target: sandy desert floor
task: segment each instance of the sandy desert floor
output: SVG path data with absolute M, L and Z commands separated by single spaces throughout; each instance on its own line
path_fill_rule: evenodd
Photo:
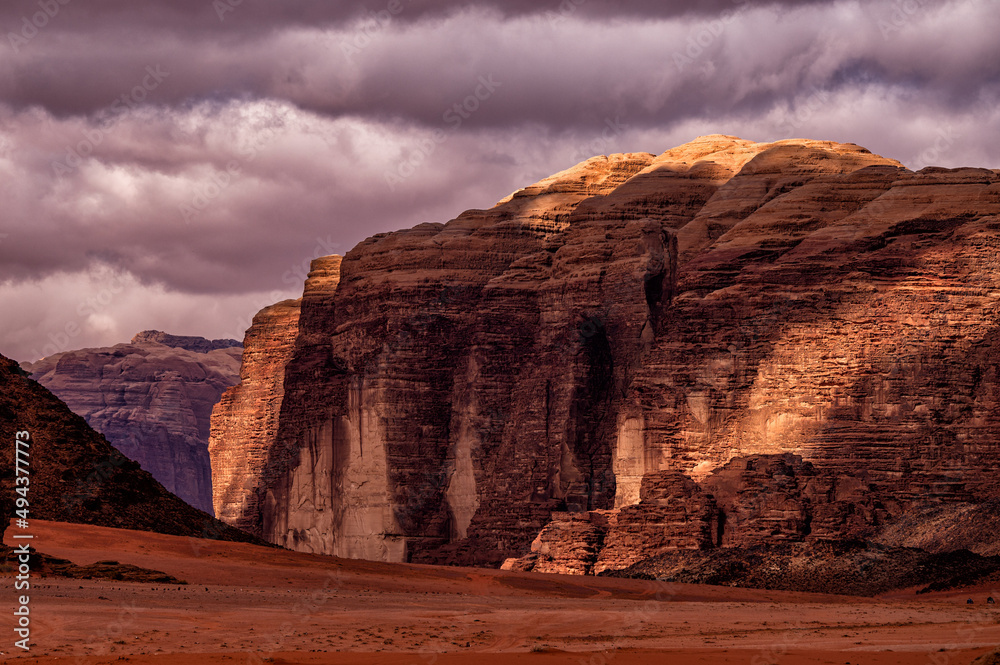
M 82 565 L 109 559 L 163 571 L 189 583 L 182 586 L 52 578 L 34 578 L 31 596 L 33 650 L 27 654 L 15 648 L 11 629 L 4 630 L 0 659 L 21 658 L 36 663 L 130 663 L 171 664 L 262 663 L 424 665 L 523 663 L 582 665 L 784 663 L 963 665 L 1000 644 L 1000 609 L 983 603 L 987 595 L 1000 596 L 1000 591 L 984 588 L 917 596 L 910 591 L 873 599 L 648 582 L 352 561 L 267 548 L 51 522 L 32 523 L 38 550 Z M 6 608 L 16 596 L 11 579 L 6 580 Z

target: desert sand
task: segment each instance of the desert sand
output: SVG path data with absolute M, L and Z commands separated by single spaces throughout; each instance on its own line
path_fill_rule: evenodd
M 985 604 L 986 595 L 1000 595 L 988 587 L 917 596 L 906 591 L 875 599 L 611 579 L 355 561 L 254 546 L 54 522 L 35 522 L 32 526 L 39 551 L 83 565 L 109 559 L 163 571 L 189 583 L 181 586 L 45 577 L 32 580 L 33 647 L 28 655 L 13 647 L 14 637 L 1 643 L 2 658 L 27 658 L 36 663 L 272 663 L 426 665 L 517 663 L 562 664 L 702 663 L 965 664 L 1000 644 L 1000 610 Z M 15 595 L 8 579 L 8 598 Z

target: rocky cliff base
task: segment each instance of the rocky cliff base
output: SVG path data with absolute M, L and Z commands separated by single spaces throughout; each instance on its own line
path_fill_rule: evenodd
M 651 557 L 622 570 L 603 572 L 605 576 L 776 590 L 798 591 L 863 596 L 873 596 L 897 590 L 910 589 L 923 593 L 1000 581 L 1000 556 L 983 557 L 964 550 L 937 554 L 910 548 L 897 548 L 858 542 L 796 543 L 761 545 L 745 548 L 722 548 L 706 551 L 676 551 Z

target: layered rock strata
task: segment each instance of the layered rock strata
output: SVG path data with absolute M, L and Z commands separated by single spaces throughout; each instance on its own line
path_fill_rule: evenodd
M 336 267 L 319 262 L 306 286 L 296 342 L 286 371 L 277 438 L 260 472 L 246 472 L 259 500 L 244 522 L 270 541 L 298 549 L 364 558 L 495 565 L 546 545 L 553 561 L 583 561 L 572 566 L 626 566 L 628 549 L 744 547 L 753 542 L 871 537 L 926 506 L 977 506 L 1000 496 L 993 469 L 1000 460 L 993 434 L 1000 428 L 997 319 L 1000 293 L 1000 173 L 985 169 L 911 170 L 853 144 L 799 140 L 763 144 L 711 135 L 657 156 L 643 153 L 595 158 L 519 191 L 488 210 L 471 210 L 450 221 L 372 237 L 351 250 Z M 643 498 L 659 481 L 695 497 L 683 513 L 655 492 Z M 559 550 L 560 534 L 579 534 L 580 548 Z
M 676 470 L 648 474 L 642 481 L 639 503 L 614 510 L 597 510 L 584 513 L 553 513 L 551 522 L 543 528 L 532 544 L 530 553 L 522 557 L 505 560 L 501 567 L 510 570 L 566 574 L 598 574 L 606 570 L 624 569 L 650 557 L 671 551 L 707 549 L 718 545 L 720 513 L 713 496 L 705 493 L 689 478 Z
M 807 543 L 862 540 L 890 522 L 892 507 L 861 491 L 855 479 L 819 469 L 797 455 L 759 455 L 733 459 L 699 483 L 677 470 L 647 473 L 642 480 L 639 503 L 617 509 L 553 515 L 553 519 L 536 538 L 528 555 L 505 561 L 503 567 L 513 570 L 570 574 L 586 574 L 625 569 L 664 553 L 719 548 L 751 548 L 788 543 Z M 573 530 L 562 528 L 564 522 L 587 522 L 593 527 L 594 534 L 581 540 Z M 578 551 L 581 544 L 587 547 L 588 557 L 575 560 L 570 557 L 546 557 L 546 551 Z
M 241 347 L 240 341 L 229 339 L 222 339 L 210 340 L 196 336 L 180 336 L 154 330 L 147 330 L 136 334 L 130 342 L 134 345 L 152 343 L 159 344 L 173 348 L 177 348 L 199 353 L 208 353 L 212 351 Z
M 275 447 L 277 440 L 278 418 L 282 402 L 285 367 L 290 360 L 298 330 L 300 300 L 287 300 L 264 309 L 255 316 L 244 340 L 239 383 L 226 391 L 212 413 L 208 451 L 211 457 L 213 485 L 213 504 L 216 515 L 222 520 L 240 528 L 253 530 L 255 525 L 246 516 L 259 514 L 256 486 L 251 480 L 261 475 L 269 451 Z
M 129 458 L 138 462 L 169 490 L 197 508 L 212 513 L 212 483 L 208 444 L 212 409 L 225 390 L 236 383 L 239 377 L 241 348 L 239 342 L 169 335 L 158 331 L 146 331 L 136 335 L 129 344 L 64 352 L 23 366 L 33 378 L 54 393 Z
M 135 462 L 126 457 L 47 389 L 27 376 L 14 361 L 0 356 L 0 506 L 9 509 L 15 486 L 15 432 L 30 433 L 30 447 L 21 453 L 22 467 L 26 459 L 29 472 L 29 519 L 40 519 L 73 522 L 118 528 L 151 531 L 174 535 L 246 542 L 260 542 L 190 506 L 167 490 Z M 3 526 L 13 512 L 7 511 Z

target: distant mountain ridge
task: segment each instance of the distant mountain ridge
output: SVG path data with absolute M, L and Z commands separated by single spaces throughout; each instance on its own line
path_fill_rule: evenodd
M 0 356 L 0 493 L 4 497 L 0 504 L 7 510 L 14 493 L 15 432 L 26 431 L 31 435 L 30 456 L 29 519 L 43 519 L 158 532 L 166 534 L 254 543 L 252 537 L 190 506 L 167 490 L 135 462 L 127 458 L 48 390 L 26 376 L 13 360 Z M 9 510 L 1 526 L 6 527 Z
M 229 339 L 223 339 L 209 340 L 205 338 L 194 336 L 178 336 L 155 330 L 147 330 L 136 334 L 131 340 L 130 344 L 156 343 L 171 347 L 183 349 L 199 353 L 206 353 L 217 350 L 243 346 L 240 341 Z
M 207 449 L 212 409 L 224 391 L 238 381 L 242 344 L 232 340 L 209 340 L 198 337 L 172 335 L 158 331 L 144 331 L 134 336 L 129 344 L 64 352 L 22 366 L 36 380 L 54 393 L 128 457 L 138 462 L 169 490 L 200 510 L 212 513 L 211 467 Z

